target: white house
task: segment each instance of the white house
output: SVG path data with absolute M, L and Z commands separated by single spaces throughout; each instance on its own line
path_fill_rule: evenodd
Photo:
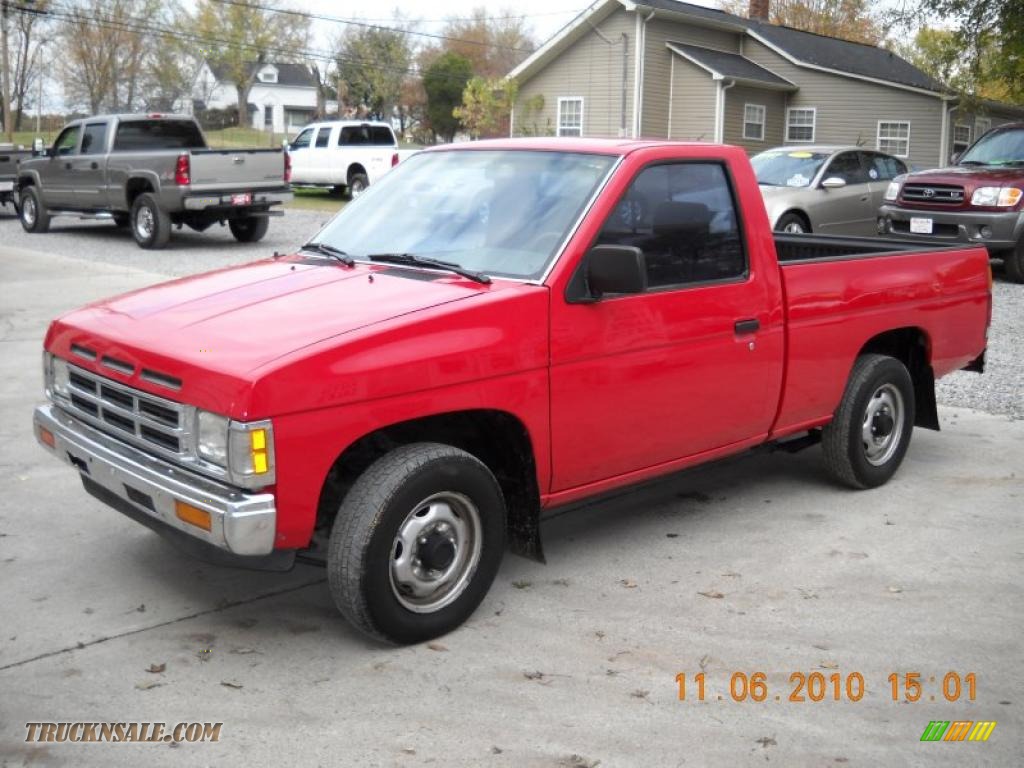
M 317 106 L 317 80 L 310 69 L 302 64 L 271 62 L 260 65 L 248 98 L 251 126 L 256 129 L 281 133 L 291 133 L 315 119 Z M 224 109 L 238 104 L 237 93 L 233 82 L 223 69 L 204 62 L 196 78 L 190 99 L 178 107 L 189 115 L 201 109 Z M 337 111 L 337 101 L 330 101 L 325 105 L 328 113 Z

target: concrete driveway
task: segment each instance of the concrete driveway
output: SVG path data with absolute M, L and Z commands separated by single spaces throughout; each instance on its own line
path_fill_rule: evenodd
M 957 409 L 942 409 L 943 433 L 919 431 L 897 479 L 882 489 L 854 494 L 825 481 L 818 452 L 742 456 L 546 522 L 547 566 L 508 556 L 489 596 L 467 626 L 433 644 L 393 650 L 365 641 L 335 613 L 321 570 L 304 565 L 285 575 L 234 571 L 198 563 L 86 495 L 74 474 L 34 445 L 30 409 L 41 397 L 40 344 L 48 319 L 84 302 L 165 278 L 132 268 L 0 247 L 0 650 L 0 765 L 24 765 L 625 766 L 796 766 L 1019 765 L 1022 753 L 1024 565 L 1024 422 Z M 26 722 L 224 722 L 217 744 L 28 744 Z M 831 682 L 823 701 L 789 702 L 797 672 L 863 676 L 866 691 L 859 701 L 833 701 Z M 921 743 L 920 736 L 930 720 L 998 721 L 986 743 Z M 732 673 L 766 672 L 767 695 L 762 702 L 732 700 Z M 920 672 L 923 692 L 916 703 L 893 702 L 888 675 Z M 949 672 L 976 674 L 976 699 L 946 702 L 942 679 Z M 697 702 L 693 674 L 706 674 L 705 702 Z M 676 674 L 688 674 L 687 700 L 679 701 Z

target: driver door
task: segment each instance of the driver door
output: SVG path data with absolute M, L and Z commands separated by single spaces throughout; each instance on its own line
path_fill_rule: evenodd
M 74 160 L 78 152 L 82 125 L 76 124 L 65 128 L 54 143 L 52 154 L 39 169 L 40 187 L 44 205 L 50 209 L 66 207 L 73 208 L 76 204 L 74 188 Z

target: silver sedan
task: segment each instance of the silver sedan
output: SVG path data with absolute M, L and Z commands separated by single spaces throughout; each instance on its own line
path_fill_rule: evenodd
M 876 215 L 890 180 L 908 170 L 905 162 L 894 156 L 853 146 L 815 146 L 783 146 L 763 152 L 751 158 L 772 226 L 775 230 L 790 233 L 814 233 L 860 236 L 877 235 Z

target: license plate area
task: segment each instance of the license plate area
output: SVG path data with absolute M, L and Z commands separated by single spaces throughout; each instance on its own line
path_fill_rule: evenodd
M 248 192 L 245 193 L 231 194 L 231 206 L 242 206 L 251 205 L 252 201 L 252 193 Z
M 911 233 L 918 234 L 933 234 L 933 221 L 931 218 L 917 217 L 911 217 L 909 228 Z

